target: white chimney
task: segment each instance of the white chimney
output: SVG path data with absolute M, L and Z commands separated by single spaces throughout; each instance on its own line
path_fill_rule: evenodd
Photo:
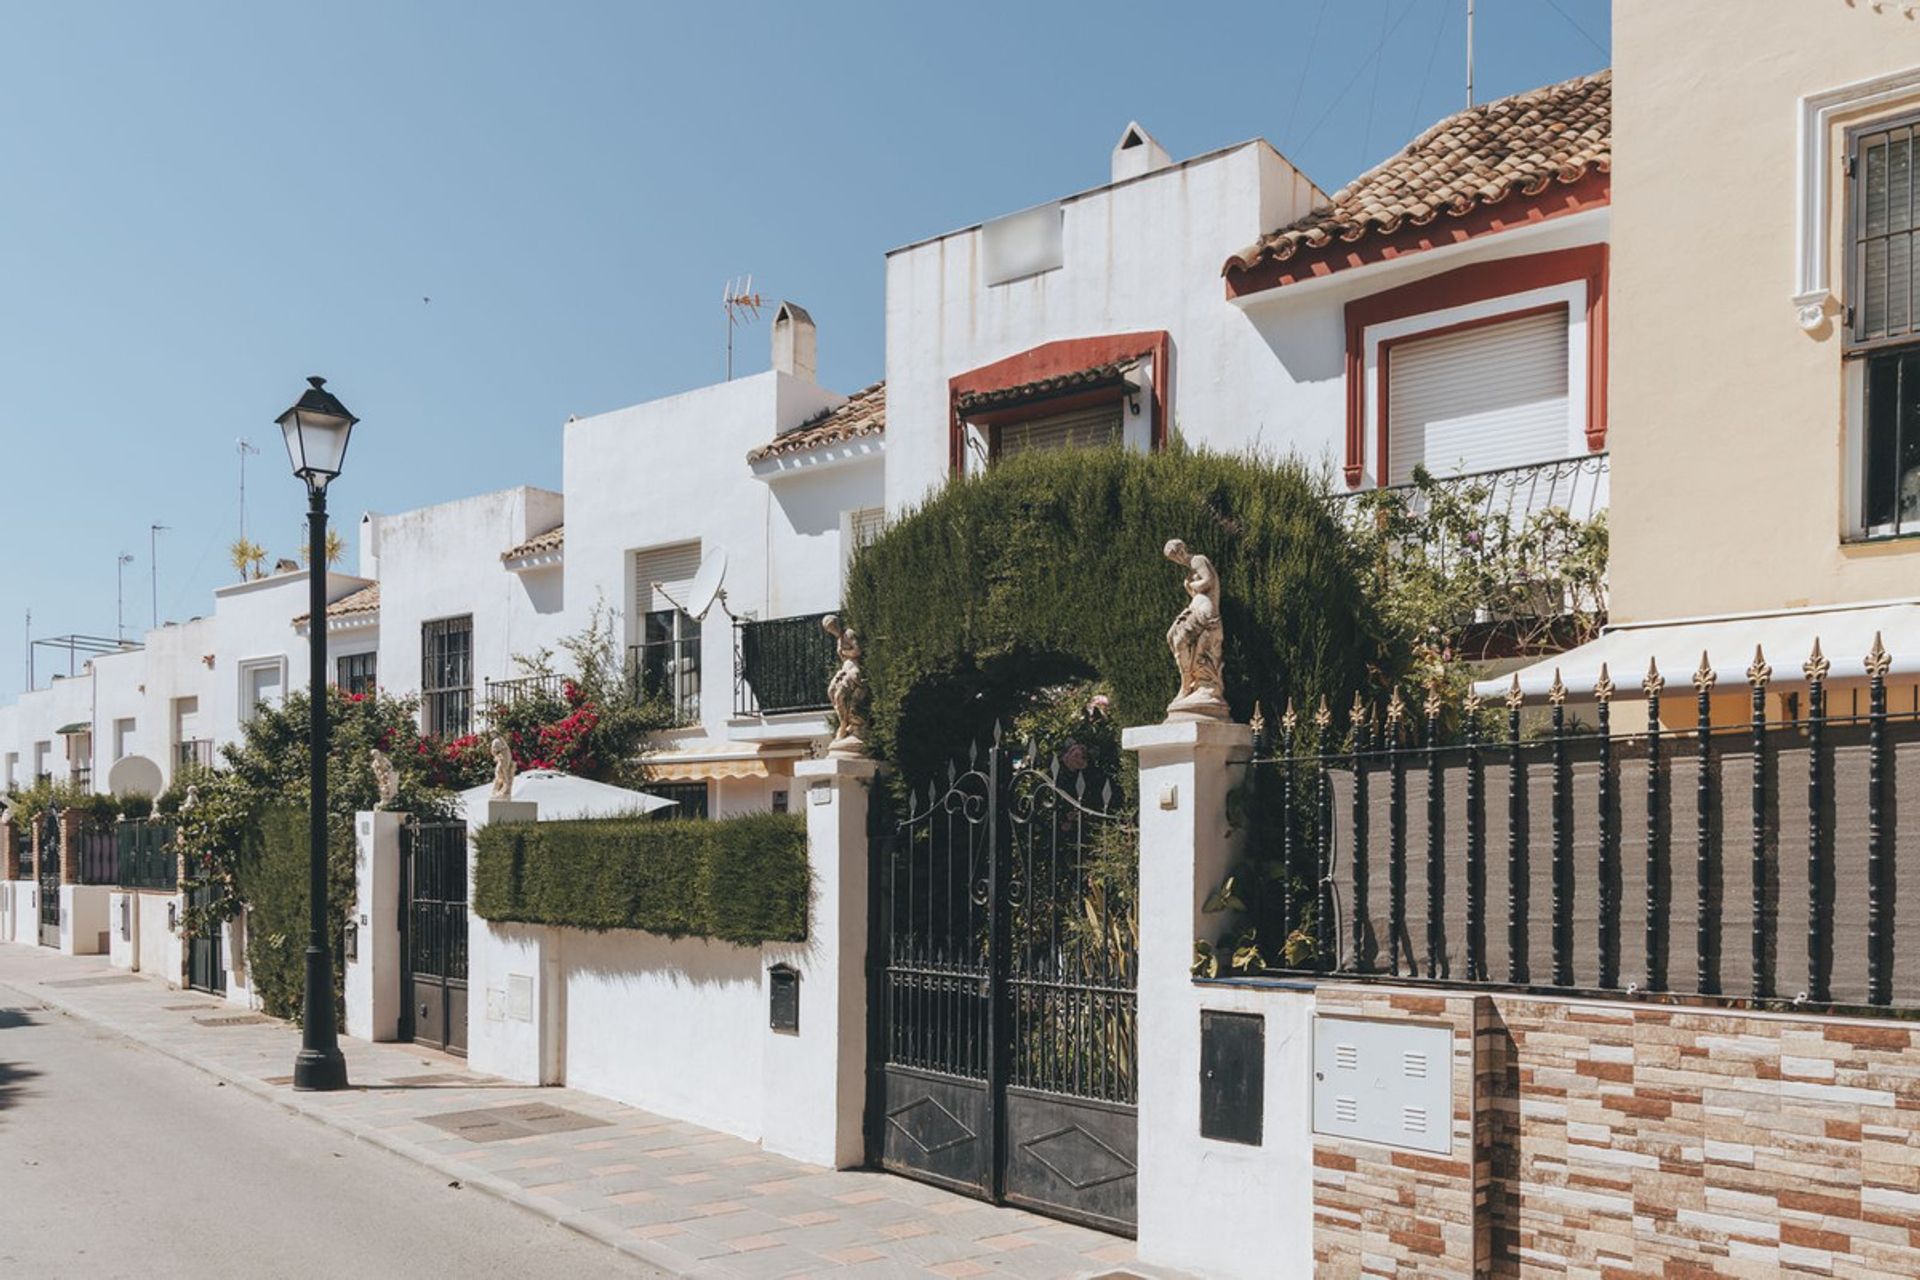
M 789 301 L 782 301 L 776 313 L 772 327 L 772 366 L 774 370 L 810 382 L 817 382 L 816 341 L 816 327 L 809 314 L 801 307 Z
M 1171 155 L 1137 122 L 1130 122 L 1112 152 L 1111 161 L 1112 182 L 1118 182 L 1149 173 L 1168 166 L 1172 163 Z

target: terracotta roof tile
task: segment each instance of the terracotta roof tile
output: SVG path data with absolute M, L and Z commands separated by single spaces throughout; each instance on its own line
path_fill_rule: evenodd
M 885 434 L 885 382 L 877 382 L 856 392 L 842 405 L 776 437 L 768 443 L 752 450 L 746 457 L 750 463 L 867 436 Z
M 502 553 L 502 561 L 513 561 L 562 551 L 564 546 L 564 524 L 560 524 Z
M 964 414 L 979 412 L 1003 405 L 1068 393 L 1079 390 L 1119 384 L 1140 361 L 1140 356 L 1125 359 L 1038 379 L 1020 385 L 985 391 L 963 392 L 958 398 L 958 409 Z
M 1269 234 L 1227 262 L 1223 272 L 1244 270 L 1338 241 L 1352 243 L 1372 234 L 1389 234 L 1406 224 L 1423 225 L 1443 216 L 1460 216 L 1518 193 L 1535 196 L 1553 183 L 1570 184 L 1592 172 L 1611 170 L 1611 71 L 1604 71 L 1477 106 L 1437 122 L 1402 150 L 1334 194 L 1330 203 Z
M 378 614 L 380 605 L 380 585 L 376 582 L 353 591 L 329 604 L 326 610 L 329 619 L 335 619 Z M 303 613 L 294 618 L 293 622 L 296 627 L 307 626 L 311 614 Z

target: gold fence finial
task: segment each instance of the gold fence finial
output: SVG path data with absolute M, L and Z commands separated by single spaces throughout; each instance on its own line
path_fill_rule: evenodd
M 1811 684 L 1818 684 L 1825 680 L 1831 668 L 1830 662 L 1823 653 L 1818 636 L 1814 640 L 1811 655 L 1803 665 L 1803 672 Z
M 1710 665 L 1707 651 L 1703 649 L 1699 665 L 1692 677 L 1692 681 L 1697 691 L 1702 694 L 1706 694 L 1714 687 L 1717 677 Z
M 1356 729 L 1370 722 L 1370 708 L 1362 692 L 1356 689 L 1349 713 L 1350 726 Z
M 1881 633 L 1876 631 L 1872 647 L 1865 659 L 1864 663 L 1866 674 L 1871 678 L 1883 679 L 1889 674 L 1892 660 L 1891 655 L 1885 647 Z
M 1647 673 L 1642 682 L 1642 688 L 1650 698 L 1658 696 L 1665 686 L 1665 682 L 1657 667 L 1657 660 L 1650 657 Z
M 1404 718 L 1406 707 L 1398 686 L 1391 691 L 1385 714 L 1385 718 L 1390 732 L 1396 729 Z
M 1556 667 L 1553 678 L 1548 690 L 1548 699 L 1551 706 L 1558 707 L 1563 706 L 1568 694 L 1568 690 L 1562 679 L 1560 668 Z
M 1444 709 L 1444 700 L 1442 692 L 1442 683 L 1438 675 L 1429 678 L 1425 685 L 1426 695 L 1424 701 L 1424 711 L 1429 720 L 1437 719 Z
M 1249 724 L 1250 728 L 1256 739 L 1263 738 L 1266 724 L 1263 706 L 1261 701 L 1257 699 Z
M 1519 710 L 1524 703 L 1524 695 L 1521 689 L 1517 671 L 1512 676 L 1510 686 L 1505 696 L 1505 702 L 1510 710 Z
M 1313 715 L 1313 721 L 1316 727 L 1324 730 L 1331 724 L 1332 716 L 1326 696 L 1323 694 Z
M 1772 677 L 1772 668 L 1765 660 L 1761 644 L 1756 644 L 1753 662 L 1747 670 L 1746 675 L 1750 684 L 1763 688 Z
M 1477 715 L 1482 705 L 1482 699 L 1475 686 L 1470 683 L 1463 698 L 1463 714 L 1470 719 Z
M 1281 725 L 1284 732 L 1290 736 L 1295 732 L 1298 722 L 1298 717 L 1293 699 L 1289 696 L 1281 720 Z
M 1595 700 L 1602 704 L 1609 703 L 1615 692 L 1616 686 L 1610 675 L 1608 665 L 1603 661 L 1593 691 Z

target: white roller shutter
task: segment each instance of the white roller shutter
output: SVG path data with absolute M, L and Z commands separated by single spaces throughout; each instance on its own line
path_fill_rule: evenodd
M 1569 453 L 1568 358 L 1568 314 L 1564 308 L 1395 345 L 1388 349 L 1388 484 L 1408 483 L 1417 463 L 1439 476 L 1491 470 L 1556 459 Z
M 701 563 L 701 545 L 698 541 L 633 552 L 634 578 L 633 598 L 637 612 L 641 613 L 671 609 L 688 602 L 691 585 Z M 655 582 L 663 589 L 656 589 Z
M 1124 401 L 1116 399 L 1112 404 L 1058 415 L 1003 425 L 998 430 L 998 454 L 1003 457 L 1029 451 L 1112 445 L 1121 442 L 1123 428 L 1122 409 Z

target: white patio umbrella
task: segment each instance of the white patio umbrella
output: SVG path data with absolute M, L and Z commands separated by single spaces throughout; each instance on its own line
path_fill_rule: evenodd
M 615 817 L 652 813 L 677 803 L 644 792 L 603 783 L 554 770 L 536 769 L 515 774 L 511 799 L 539 804 L 538 820 Z M 473 826 L 483 825 L 493 787 L 490 783 L 464 790 L 456 796 L 456 809 Z

